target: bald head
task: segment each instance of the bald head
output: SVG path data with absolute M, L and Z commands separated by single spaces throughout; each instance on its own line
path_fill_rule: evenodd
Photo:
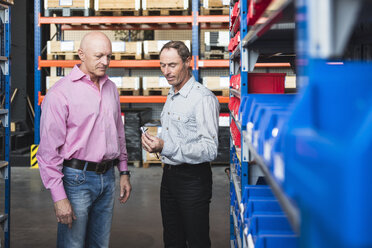
M 85 35 L 81 41 L 80 46 L 78 52 L 81 62 L 80 70 L 89 75 L 92 81 L 97 81 L 100 77 L 104 76 L 107 69 L 109 65 L 112 53 L 111 41 L 109 39 L 104 33 L 95 31 L 96 32 L 91 32 Z
M 103 33 L 102 32 L 94 31 L 95 32 L 90 32 L 85 35 L 81 41 L 80 45 L 80 49 L 88 49 L 92 46 L 96 46 L 98 42 L 99 43 L 100 43 L 108 45 L 111 47 L 111 42 L 107 36 Z

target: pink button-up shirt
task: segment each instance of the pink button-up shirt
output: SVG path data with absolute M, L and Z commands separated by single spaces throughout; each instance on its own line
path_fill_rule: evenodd
M 121 118 L 121 110 L 118 91 L 114 83 L 108 79 L 107 75 L 99 79 L 100 92 L 88 76 L 79 69 L 79 66 L 75 66 L 69 75 L 60 80 L 48 91 L 42 105 L 42 110 L 40 127 L 41 137 L 39 148 L 37 153 L 37 157 L 42 181 L 47 189 L 50 189 L 54 202 L 67 198 L 63 185 L 62 176 L 63 178 L 62 167 L 63 161 L 74 158 L 87 161 L 98 162 L 105 160 L 110 160 L 118 158 L 120 162 L 117 168 L 121 171 L 127 170 L 127 154 L 123 122 Z

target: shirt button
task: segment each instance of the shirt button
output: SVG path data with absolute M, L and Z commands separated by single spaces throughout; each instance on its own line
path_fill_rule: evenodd
M 170 115 L 170 112 L 168 112 L 168 115 Z
M 168 130 L 168 127 L 165 129 Z
M 178 117 L 178 120 L 180 120 L 180 117 Z

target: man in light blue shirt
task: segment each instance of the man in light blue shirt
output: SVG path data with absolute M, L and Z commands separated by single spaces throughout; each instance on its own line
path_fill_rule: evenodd
M 161 160 L 165 163 L 161 187 L 161 208 L 164 231 L 163 235 L 165 247 L 174 247 L 207 248 L 212 246 L 209 235 L 209 206 L 212 195 L 212 174 L 209 162 L 217 158 L 218 138 L 219 104 L 215 95 L 208 89 L 196 81 L 189 70 L 191 59 L 191 55 L 185 44 L 180 41 L 171 41 L 164 45 L 160 52 L 160 64 L 161 70 L 171 87 L 161 115 L 162 130 L 158 138 L 147 133 L 142 135 L 143 148 L 149 152 L 160 152 Z

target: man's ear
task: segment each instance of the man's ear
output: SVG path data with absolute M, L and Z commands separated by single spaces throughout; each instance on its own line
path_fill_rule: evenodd
M 190 66 L 191 61 L 192 57 L 191 56 L 187 58 L 184 64 L 185 64 L 185 65 L 188 69 Z
M 78 51 L 78 55 L 81 61 L 84 62 L 85 55 L 81 48 L 79 48 Z

